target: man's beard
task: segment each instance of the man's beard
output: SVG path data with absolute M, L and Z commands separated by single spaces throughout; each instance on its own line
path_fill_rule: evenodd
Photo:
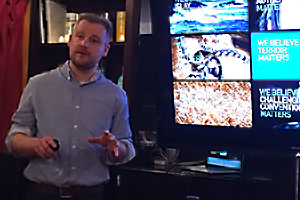
M 73 57 L 71 57 L 71 61 L 72 61 L 76 68 L 82 71 L 86 71 L 91 69 L 95 67 L 97 64 L 98 66 L 98 62 L 94 60 L 92 60 L 81 62 L 76 59 L 75 56 Z

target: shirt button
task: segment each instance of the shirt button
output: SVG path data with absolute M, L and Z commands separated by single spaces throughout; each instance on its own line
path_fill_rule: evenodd
M 80 106 L 76 105 L 76 109 L 79 109 L 79 107 Z
M 73 165 L 72 170 L 75 170 L 77 168 L 74 166 Z
M 76 149 L 76 146 L 74 145 L 71 147 L 74 149 Z
M 74 127 L 76 130 L 78 126 L 76 125 L 74 125 Z

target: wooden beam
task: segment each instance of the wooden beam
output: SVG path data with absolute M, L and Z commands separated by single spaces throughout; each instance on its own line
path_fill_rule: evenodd
M 27 0 L 26 3 L 25 13 L 24 20 L 23 35 L 22 54 L 22 88 L 25 88 L 26 84 L 27 84 L 28 74 L 29 54 L 29 44 L 30 26 L 30 20 L 31 4 L 31 0 Z
M 123 87 L 126 92 L 128 97 L 130 116 L 130 121 L 133 134 L 137 134 L 138 128 L 139 107 L 138 94 L 138 87 L 137 76 L 139 57 L 139 28 L 140 20 L 141 0 L 126 0 L 126 16 L 125 35 L 124 58 L 124 70 L 123 83 Z

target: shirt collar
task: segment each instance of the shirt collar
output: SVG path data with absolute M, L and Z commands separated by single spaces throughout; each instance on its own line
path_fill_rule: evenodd
M 60 68 L 60 70 L 62 74 L 68 81 L 72 81 L 73 78 L 75 78 L 69 66 L 69 62 L 71 61 L 66 61 L 64 65 Z M 94 82 L 99 79 L 100 79 L 102 74 L 101 75 L 101 71 L 99 68 L 95 73 L 90 79 L 88 82 L 82 83 L 80 84 L 85 84 Z

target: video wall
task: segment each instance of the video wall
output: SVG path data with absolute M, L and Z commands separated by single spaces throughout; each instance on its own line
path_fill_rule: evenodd
M 300 94 L 300 65 L 299 61 L 300 45 L 300 24 L 299 15 L 300 1 L 293 0 L 174 0 L 169 18 L 172 59 L 174 118 L 176 124 L 182 124 L 202 126 L 234 127 L 243 129 L 262 130 L 299 130 Z

